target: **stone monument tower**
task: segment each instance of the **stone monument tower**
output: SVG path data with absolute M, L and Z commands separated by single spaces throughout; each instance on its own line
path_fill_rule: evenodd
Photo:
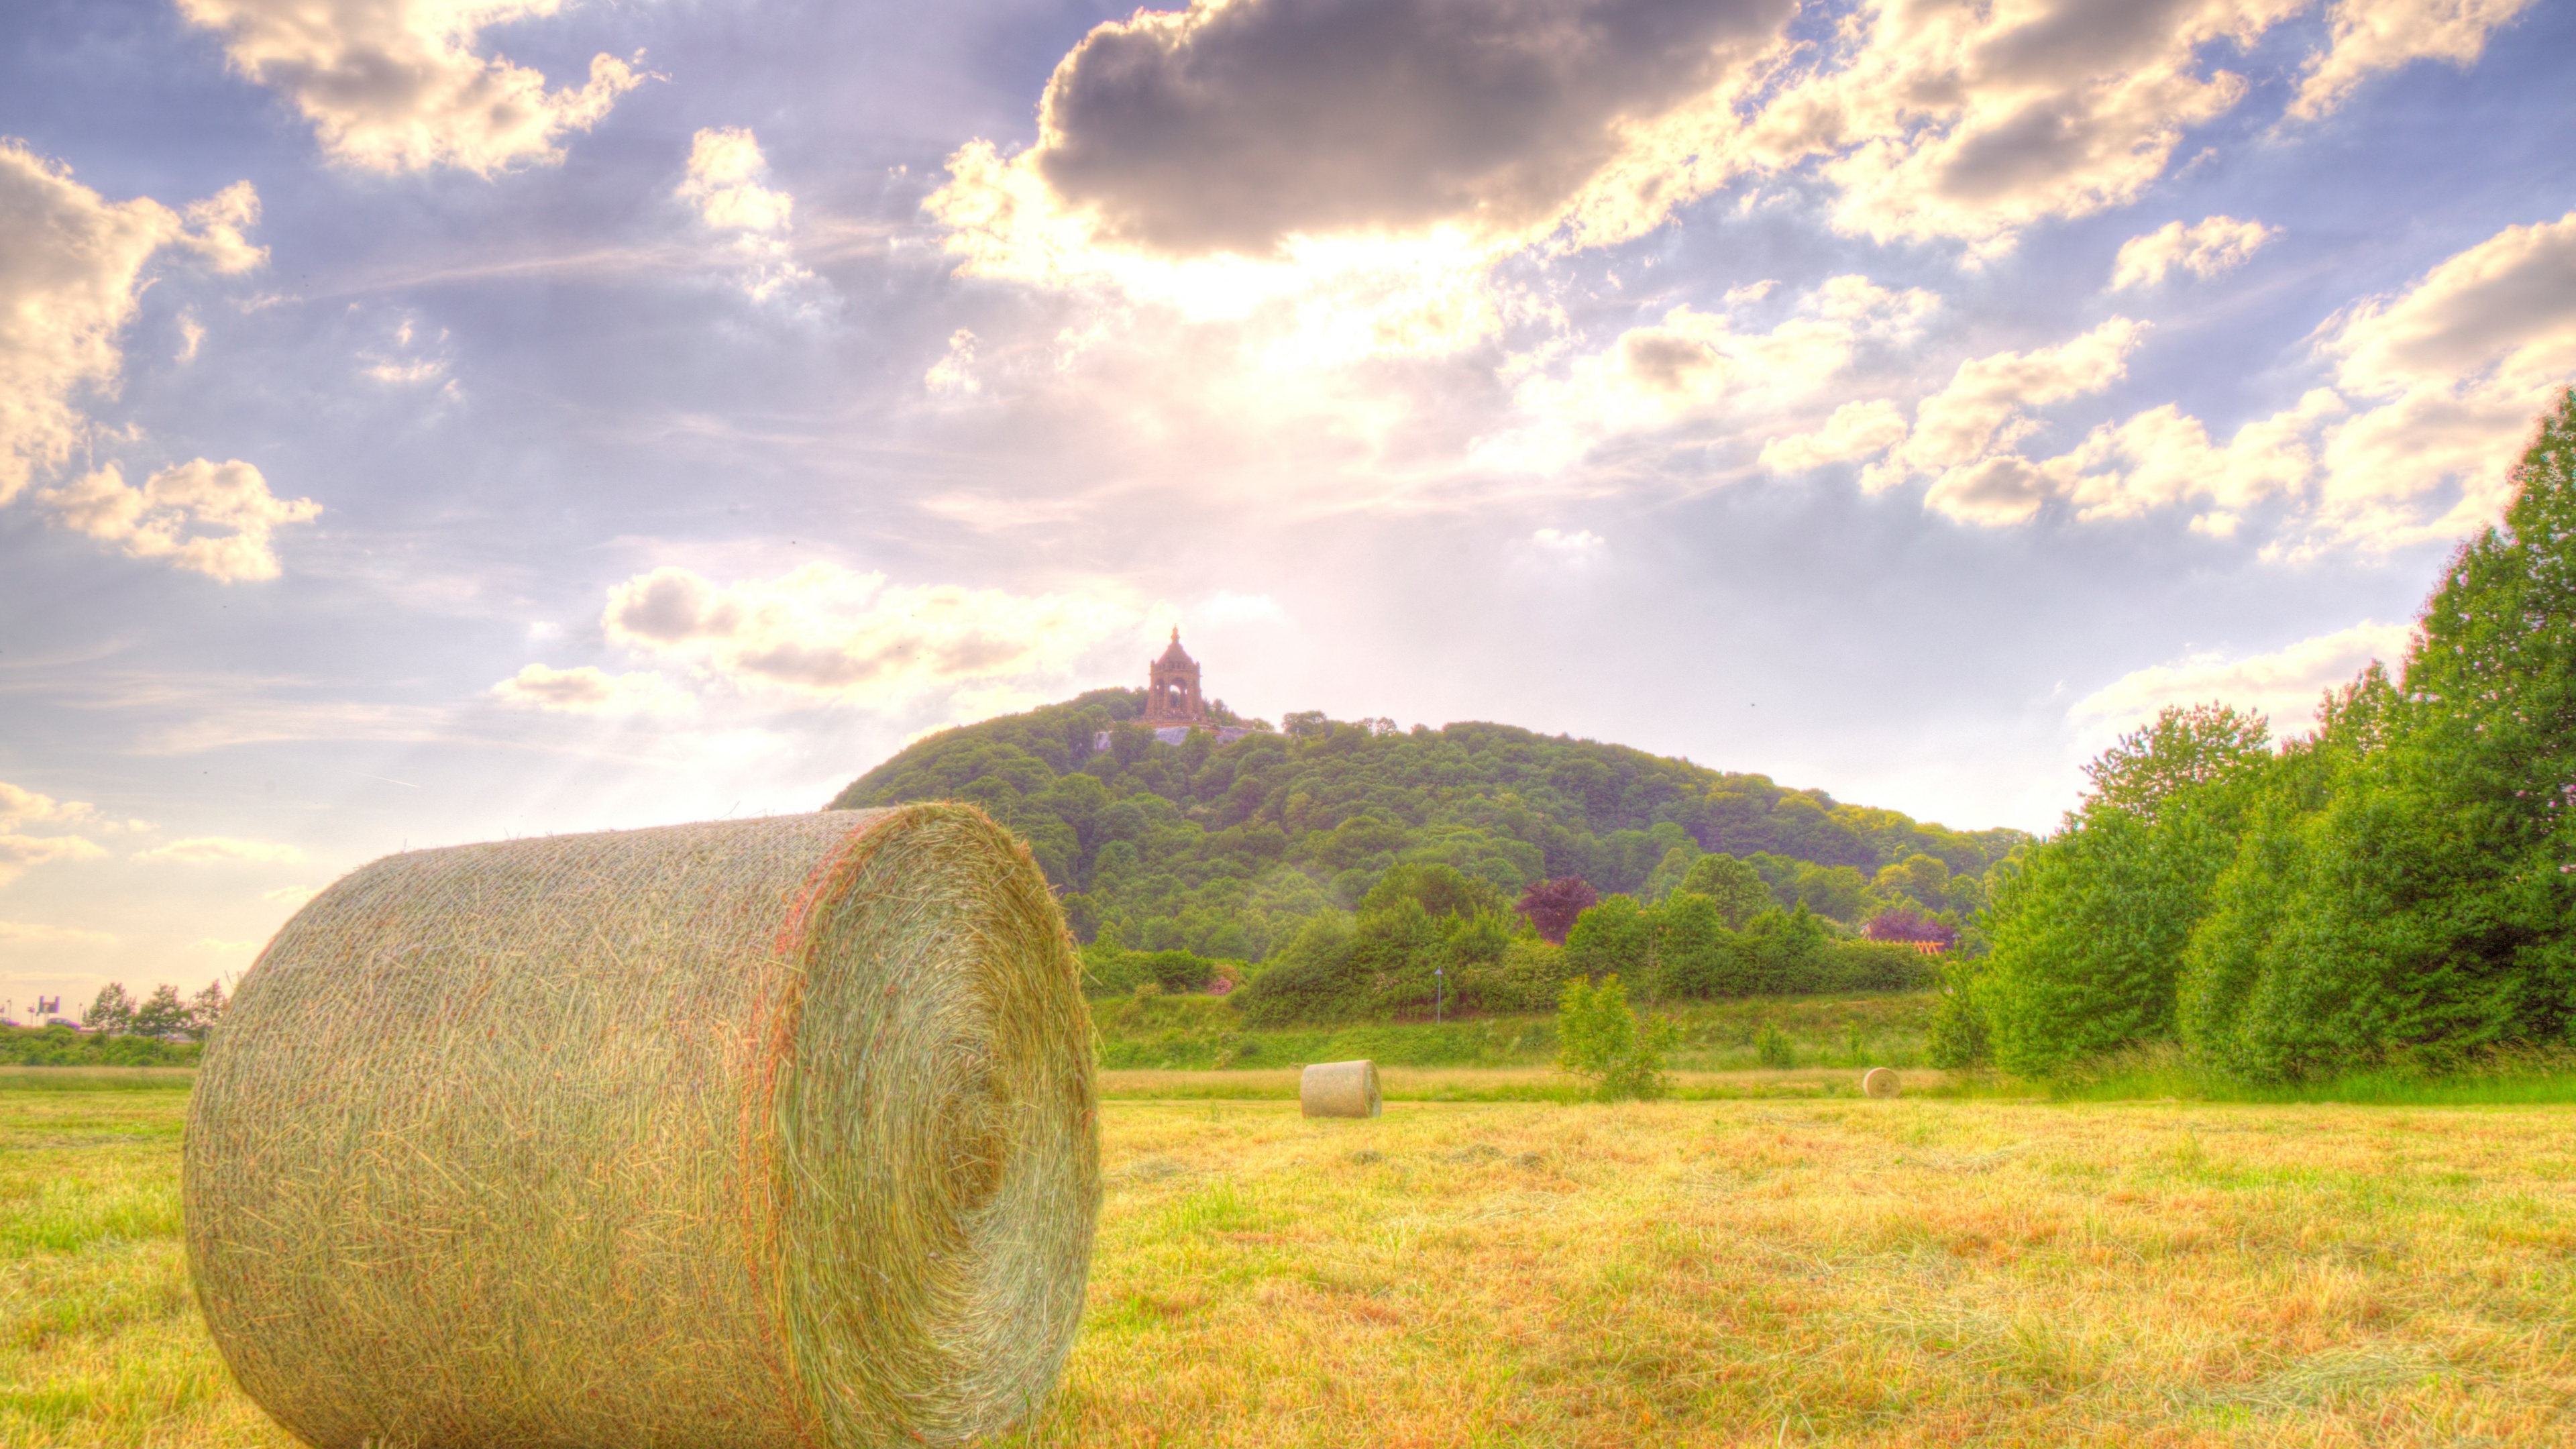
M 1149 664 L 1149 687 L 1145 710 L 1139 722 L 1150 728 L 1183 727 L 1208 724 L 1210 718 L 1201 694 L 1200 665 L 1181 647 L 1178 630 L 1174 628 L 1169 646 L 1160 657 Z

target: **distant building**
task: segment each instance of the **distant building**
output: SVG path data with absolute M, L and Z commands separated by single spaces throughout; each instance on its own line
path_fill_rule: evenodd
M 1152 730 L 1158 743 L 1180 744 L 1194 728 L 1209 732 L 1217 744 L 1230 743 L 1254 732 L 1246 727 L 1215 724 L 1201 689 L 1201 667 L 1180 645 L 1178 628 L 1173 629 L 1169 646 L 1160 657 L 1150 662 L 1146 709 L 1136 722 Z M 1096 732 L 1092 746 L 1096 753 L 1110 748 L 1109 731 Z

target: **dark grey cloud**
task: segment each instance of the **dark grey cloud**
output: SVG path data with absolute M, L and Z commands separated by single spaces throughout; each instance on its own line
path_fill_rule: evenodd
M 1286 235 L 1420 227 L 1452 220 L 1501 231 L 1546 221 L 1619 149 L 1621 122 L 1652 118 L 1709 89 L 1772 43 L 1795 8 L 1792 0 L 1236 0 L 1175 15 L 1147 15 L 1096 29 L 1059 67 L 1044 98 L 1040 172 L 1064 201 L 1096 209 L 1111 237 L 1166 252 L 1269 254 Z

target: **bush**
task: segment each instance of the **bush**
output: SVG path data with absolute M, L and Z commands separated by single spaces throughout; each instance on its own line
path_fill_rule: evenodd
M 1791 1069 L 1797 1064 L 1794 1047 L 1788 1036 L 1775 1024 L 1766 1023 L 1755 1042 L 1757 1060 L 1762 1067 L 1774 1069 Z
M 1080 956 L 1085 972 L 1085 995 L 1096 998 L 1113 998 L 1131 995 L 1140 985 L 1151 984 L 1163 993 L 1204 992 L 1220 974 L 1239 980 L 1244 973 L 1240 963 L 1223 962 L 1184 951 L 1135 952 L 1122 949 L 1113 939 L 1081 948 Z
M 98 1067 L 159 1066 L 188 1066 L 197 1064 L 202 1049 L 193 1043 L 179 1044 L 142 1036 L 80 1033 L 65 1025 L 39 1028 L 0 1028 L 0 1065 Z
M 1568 974 L 1563 949 L 1535 936 L 1510 939 L 1498 960 L 1462 967 L 1455 976 L 1459 1009 L 1512 1014 L 1548 1011 L 1558 1003 Z
M 1579 978 L 1566 981 L 1558 1011 L 1559 1068 L 1592 1080 L 1600 1100 L 1651 1099 L 1666 1095 L 1670 1084 L 1663 1070 L 1663 1058 L 1678 1038 L 1673 1024 L 1660 1018 L 1641 1024 L 1627 1002 L 1625 990 L 1614 974 L 1595 986 Z

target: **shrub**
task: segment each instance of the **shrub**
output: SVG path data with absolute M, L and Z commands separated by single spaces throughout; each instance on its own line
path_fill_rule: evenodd
M 1559 1001 L 1567 975 L 1563 949 L 1534 936 L 1510 939 L 1500 957 L 1490 962 L 1460 966 L 1454 977 L 1460 1009 L 1500 1013 L 1546 1012 Z
M 1558 1010 L 1559 1068 L 1592 1080 L 1600 1100 L 1651 1099 L 1665 1095 L 1669 1088 L 1662 1061 L 1678 1037 L 1674 1024 L 1660 1017 L 1642 1024 L 1628 1004 L 1625 989 L 1614 974 L 1594 986 L 1578 977 L 1565 982 Z
M 1776 1024 L 1767 1022 L 1756 1038 L 1755 1045 L 1757 1061 L 1765 1068 L 1788 1069 L 1797 1065 L 1794 1047 L 1790 1039 Z

